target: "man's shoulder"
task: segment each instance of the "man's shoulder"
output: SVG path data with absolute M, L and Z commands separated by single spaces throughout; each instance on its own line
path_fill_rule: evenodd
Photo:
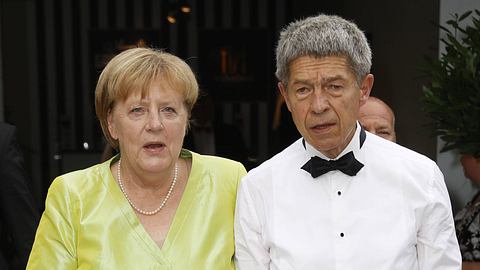
M 436 163 L 428 157 L 422 154 L 398 144 L 389 141 L 379 137 L 370 133 L 365 144 L 365 151 L 369 154 L 369 159 L 374 159 L 378 160 L 381 164 L 385 165 L 389 163 L 393 163 L 399 166 L 407 166 L 415 168 L 417 167 L 422 168 L 436 166 Z

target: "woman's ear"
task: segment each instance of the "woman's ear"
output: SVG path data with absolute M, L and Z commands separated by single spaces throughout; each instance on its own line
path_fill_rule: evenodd
M 113 139 L 118 140 L 118 136 L 116 130 L 115 122 L 114 122 L 112 109 L 111 108 L 108 112 L 107 116 L 108 130 L 110 134 L 110 135 Z

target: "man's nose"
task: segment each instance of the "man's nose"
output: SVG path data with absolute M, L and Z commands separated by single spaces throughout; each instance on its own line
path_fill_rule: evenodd
M 312 106 L 311 104 L 312 112 L 315 113 L 322 113 L 329 109 L 329 103 L 328 99 L 325 95 L 321 89 L 315 89 L 312 98 Z

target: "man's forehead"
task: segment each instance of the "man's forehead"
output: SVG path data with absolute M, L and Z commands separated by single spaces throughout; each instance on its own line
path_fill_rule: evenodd
M 388 122 L 393 122 L 393 115 L 391 115 L 390 111 L 381 104 L 377 102 L 367 102 L 367 103 L 361 106 L 359 112 L 359 119 L 378 119 L 380 118 L 385 120 Z
M 380 125 L 380 124 L 385 125 L 386 125 L 391 122 L 391 118 L 390 120 L 387 116 L 379 114 L 365 114 L 359 116 L 359 120 L 360 120 L 362 124 L 370 124 L 374 123 Z
M 374 101 L 373 101 L 369 99 L 365 104 L 360 107 L 360 113 L 362 113 L 366 115 L 390 115 L 390 113 L 388 109 L 382 104 L 380 102 Z

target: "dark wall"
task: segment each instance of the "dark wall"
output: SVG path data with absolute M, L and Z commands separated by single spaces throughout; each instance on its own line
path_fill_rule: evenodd
M 255 57 L 265 57 L 271 64 L 265 68 L 272 76 L 242 100 L 223 100 L 217 105 L 224 122 L 238 124 L 254 157 L 260 162 L 271 155 L 271 119 L 277 90 L 273 74 L 274 70 L 273 53 L 279 29 L 294 18 L 299 18 L 323 12 L 339 14 L 355 21 L 371 37 L 373 52 L 373 72 L 376 77 L 372 94 L 383 99 L 393 107 L 397 117 L 397 135 L 398 143 L 435 158 L 435 143 L 425 126 L 426 118 L 422 112 L 419 100 L 422 81 L 417 78 L 417 68 L 423 54 L 437 55 L 437 31 L 430 21 L 438 21 L 439 1 L 399 2 L 393 7 L 382 1 L 362 1 L 342 0 L 336 1 L 274 0 L 205 0 L 191 1 L 193 12 L 189 18 L 174 25 L 168 25 L 164 18 L 170 8 L 167 1 L 137 0 L 0 0 L 2 63 L 5 119 L 19 127 L 19 137 L 24 148 L 33 181 L 37 186 L 37 197 L 43 196 L 52 178 L 68 170 L 80 168 L 97 161 L 102 140 L 93 108 L 93 91 L 98 73 L 95 51 L 102 51 L 103 41 L 108 40 L 109 34 L 125 37 L 132 33 L 153 33 L 156 44 L 186 59 L 198 74 L 203 75 L 199 70 L 203 47 L 212 39 L 222 40 L 227 36 L 201 35 L 211 30 L 234 34 L 236 29 L 265 31 L 269 49 Z M 246 43 L 254 44 L 255 38 L 249 38 L 247 31 Z M 85 150 L 84 142 L 89 143 L 89 148 Z M 255 91 L 263 92 L 256 98 Z M 220 86 L 216 91 L 225 90 Z M 237 44 L 243 39 L 236 39 Z
M 41 141 L 39 137 L 40 123 L 40 119 L 38 109 L 42 104 L 38 98 L 37 86 L 36 82 L 37 76 L 34 52 L 36 49 L 35 36 L 35 32 L 32 26 L 35 24 L 34 10 L 35 10 L 34 0 L 0 0 L 0 25 L 2 65 L 3 91 L 4 107 L 2 108 L 4 116 L 4 120 L 17 126 L 17 136 L 23 151 L 27 168 L 29 168 L 28 174 L 32 183 L 32 190 L 38 203 L 42 200 L 41 194 L 42 192 L 41 184 L 42 172 L 40 169 L 41 165 Z
M 375 77 L 374 87 L 371 94 L 382 99 L 391 106 L 396 115 L 397 142 L 402 145 L 435 159 L 436 155 L 436 139 L 432 136 L 426 125 L 429 121 L 423 112 L 420 100 L 422 85 L 426 81 L 420 78 L 418 69 L 424 55 L 436 56 L 438 52 L 438 30 L 432 22 L 438 22 L 439 10 L 439 0 L 417 1 L 397 1 L 393 4 L 388 1 L 375 0 L 369 1 L 342 0 L 334 1 L 314 1 L 298 0 L 293 2 L 293 15 L 297 18 L 303 17 L 319 13 L 336 14 L 354 21 L 367 33 L 371 40 L 373 55 L 373 63 L 372 72 Z
M 288 0 L 253 0 L 249 1 L 231 0 L 207 0 L 189 1 L 193 10 L 189 16 L 177 17 L 177 24 L 168 24 L 165 16 L 175 9 L 176 1 L 138 0 L 0 0 L 2 56 L 5 102 L 4 110 L 6 120 L 18 126 L 21 141 L 25 148 L 34 180 L 39 186 L 39 196 L 43 196 L 53 178 L 65 172 L 83 168 L 99 161 L 104 141 L 94 112 L 93 99 L 94 87 L 103 63 L 127 45 L 136 44 L 140 37 L 146 39 L 146 45 L 164 49 L 186 59 L 199 76 L 201 83 L 205 81 L 204 74 L 199 68 L 204 60 L 202 48 L 207 48 L 210 41 L 228 40 L 229 35 L 236 37 L 236 44 L 244 43 L 254 49 L 256 40 L 248 33 L 264 33 L 262 44 L 263 51 L 252 58 L 262 64 L 262 83 L 251 82 L 247 85 L 236 84 L 235 89 L 241 91 L 244 87 L 246 95 L 239 95 L 239 99 L 231 98 L 228 93 L 217 105 L 219 114 L 226 123 L 235 124 L 240 128 L 253 158 L 262 161 L 268 158 L 270 119 L 271 114 L 270 99 L 276 92 L 273 76 L 273 43 L 279 28 L 286 23 Z M 206 84 L 201 84 L 203 92 L 226 92 L 232 90 L 224 84 Z

